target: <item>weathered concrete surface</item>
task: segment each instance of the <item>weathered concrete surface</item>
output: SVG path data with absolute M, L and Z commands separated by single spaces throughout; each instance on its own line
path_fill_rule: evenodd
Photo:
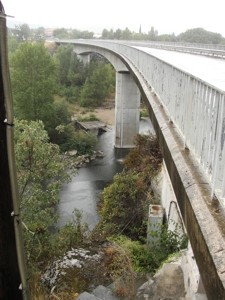
M 82 129 L 88 132 L 91 132 L 97 135 L 103 132 L 107 131 L 107 125 L 104 123 L 100 121 L 94 121 L 80 122 L 76 121 L 74 125 L 77 129 Z
M 115 115 L 115 147 L 120 148 L 134 148 L 134 138 L 139 131 L 140 107 L 140 94 L 139 90 L 130 73 L 128 72 L 117 72 L 116 77 L 116 92 Z
M 194 159 L 190 154 L 188 150 L 183 148 L 183 143 L 173 124 L 169 122 L 166 114 L 163 108 L 160 104 L 157 98 L 152 95 L 151 90 L 138 72 L 133 69 L 135 73 L 137 82 L 148 107 L 149 114 L 159 141 L 160 146 L 169 175 L 189 237 L 206 292 L 207 296 L 209 300 L 215 300 L 215 294 L 217 300 L 225 299 L 225 248 L 224 235 L 221 230 L 224 224 L 213 214 L 213 204 L 210 195 L 211 190 L 209 185 L 203 176 Z
M 136 299 L 141 300 L 156 300 L 160 299 L 165 300 L 170 299 L 174 300 L 178 300 L 185 299 L 185 290 L 183 277 L 183 273 L 179 263 L 165 263 L 161 269 L 156 273 L 154 277 L 140 287 L 136 295 Z

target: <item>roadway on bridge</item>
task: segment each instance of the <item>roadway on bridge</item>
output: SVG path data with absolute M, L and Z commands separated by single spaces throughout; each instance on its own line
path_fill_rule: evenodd
M 221 90 L 225 92 L 225 61 L 224 59 L 208 57 L 195 54 L 182 53 L 178 52 L 144 47 L 135 47 L 134 48 L 141 50 L 154 56 L 182 70 L 191 74 Z

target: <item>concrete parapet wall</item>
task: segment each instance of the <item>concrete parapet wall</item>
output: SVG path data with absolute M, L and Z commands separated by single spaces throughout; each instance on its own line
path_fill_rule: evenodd
M 160 73 L 163 67 L 164 63 L 159 63 L 157 68 L 155 63 L 157 59 L 152 59 L 154 69 L 153 71 L 143 58 L 148 55 L 139 54 L 131 48 L 120 46 L 125 48 L 123 54 L 119 54 L 117 49 L 114 54 L 120 59 L 129 71 L 137 85 L 148 108 L 149 115 L 155 130 L 173 188 L 179 207 L 190 241 L 197 264 L 200 272 L 207 296 L 209 300 L 225 300 L 225 235 L 224 216 L 218 213 L 220 210 L 219 202 L 211 200 L 211 193 L 212 189 L 207 180 L 203 175 L 196 160 L 184 146 L 184 141 L 179 133 L 187 131 L 186 144 L 194 147 L 195 143 L 190 144 L 191 136 L 189 123 L 182 121 L 180 126 L 176 126 L 168 120 L 168 115 L 162 106 L 162 104 L 152 91 L 147 81 L 133 64 L 132 61 L 136 61 L 136 65 L 143 65 L 141 69 L 146 70 L 153 81 L 159 97 L 160 86 L 166 87 L 154 77 L 154 71 Z M 171 119 L 179 125 L 179 121 L 184 119 L 181 115 L 182 110 L 177 110 L 175 117 L 171 114 Z M 223 105 L 224 96 L 220 91 L 215 91 L 218 99 Z M 193 80 L 187 73 L 181 76 L 188 77 L 187 86 L 191 85 Z M 178 106 L 182 105 L 181 99 L 185 99 L 183 91 L 181 91 L 182 98 L 176 102 Z M 186 88 L 187 92 L 187 100 L 191 100 L 189 88 Z M 194 79 L 199 85 L 204 86 L 200 80 Z M 170 93 L 169 101 L 176 96 Z M 126 57 L 126 51 L 129 52 L 129 61 Z M 166 89 L 170 91 L 169 80 Z M 184 101 L 184 106 L 191 101 Z M 183 109 L 183 113 L 186 114 L 187 110 Z M 196 117 L 189 120 L 198 120 Z M 213 92 L 214 93 L 213 87 L 209 87 Z M 181 84 L 176 86 L 182 88 Z M 168 71 L 169 66 L 164 70 Z M 180 73 L 177 69 L 175 73 Z M 221 108 L 219 112 L 224 112 Z M 211 158 L 208 154 L 206 158 Z M 195 110 L 195 114 L 199 112 Z M 163 92 L 160 97 L 163 97 Z M 209 171 L 207 169 L 205 174 Z M 180 132 L 176 130 L 180 129 Z
M 153 96 L 150 89 L 138 73 L 136 73 L 140 89 L 148 107 L 149 114 L 158 138 L 168 172 L 179 206 L 195 257 L 206 291 L 207 296 L 209 300 L 220 300 L 225 299 L 225 247 L 224 236 L 220 229 L 220 221 L 213 214 L 213 206 L 210 195 L 212 190 L 200 171 L 194 159 L 190 154 L 188 150 L 183 148 L 183 143 L 173 124 L 169 122 L 166 114 L 156 97 Z

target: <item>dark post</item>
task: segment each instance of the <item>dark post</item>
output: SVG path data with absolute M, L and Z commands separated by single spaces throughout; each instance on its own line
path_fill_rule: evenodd
M 5 99 L 4 91 L 3 86 L 3 80 L 2 67 L 0 63 L 0 300 L 18 300 L 23 299 L 22 292 L 19 288 L 21 282 L 18 264 L 16 246 L 15 240 L 14 223 L 13 217 L 11 215 L 13 209 L 11 189 L 9 172 L 8 161 L 7 149 L 6 134 L 6 126 L 4 122 L 6 115 L 4 99 Z M 2 61 L 2 54 L 0 51 L 0 62 Z

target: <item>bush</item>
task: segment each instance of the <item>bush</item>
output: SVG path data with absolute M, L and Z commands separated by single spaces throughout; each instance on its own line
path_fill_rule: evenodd
M 131 172 L 127 172 L 124 170 L 123 172 L 114 176 L 114 182 L 109 186 L 105 188 L 102 194 L 103 198 L 103 205 L 99 213 L 102 218 L 100 225 L 102 226 L 103 230 L 110 234 L 120 234 L 122 233 L 134 239 L 139 239 L 146 234 L 146 224 L 145 220 L 147 219 L 147 206 L 145 192 L 147 187 L 144 182 L 143 177 L 141 173 Z
M 147 110 L 141 110 L 140 113 L 140 118 L 145 117 L 149 117 L 148 112 Z
M 77 86 L 73 87 L 72 86 L 68 87 L 64 86 L 61 86 L 59 90 L 59 92 L 60 96 L 65 97 L 68 102 L 73 103 L 77 101 L 78 101 L 80 93 L 80 87 Z
M 60 149 L 62 152 L 74 150 L 77 150 L 77 154 L 80 155 L 87 154 L 91 154 L 94 149 L 97 145 L 98 141 L 97 137 L 95 134 L 88 132 L 86 133 L 82 131 L 79 131 L 75 133 L 74 137 L 67 142 L 61 145 L 60 144 Z
M 79 122 L 83 122 L 94 121 L 100 121 L 100 119 L 95 116 L 97 115 L 93 114 L 89 114 L 89 116 L 83 116 L 85 117 L 78 116 L 77 119 Z

